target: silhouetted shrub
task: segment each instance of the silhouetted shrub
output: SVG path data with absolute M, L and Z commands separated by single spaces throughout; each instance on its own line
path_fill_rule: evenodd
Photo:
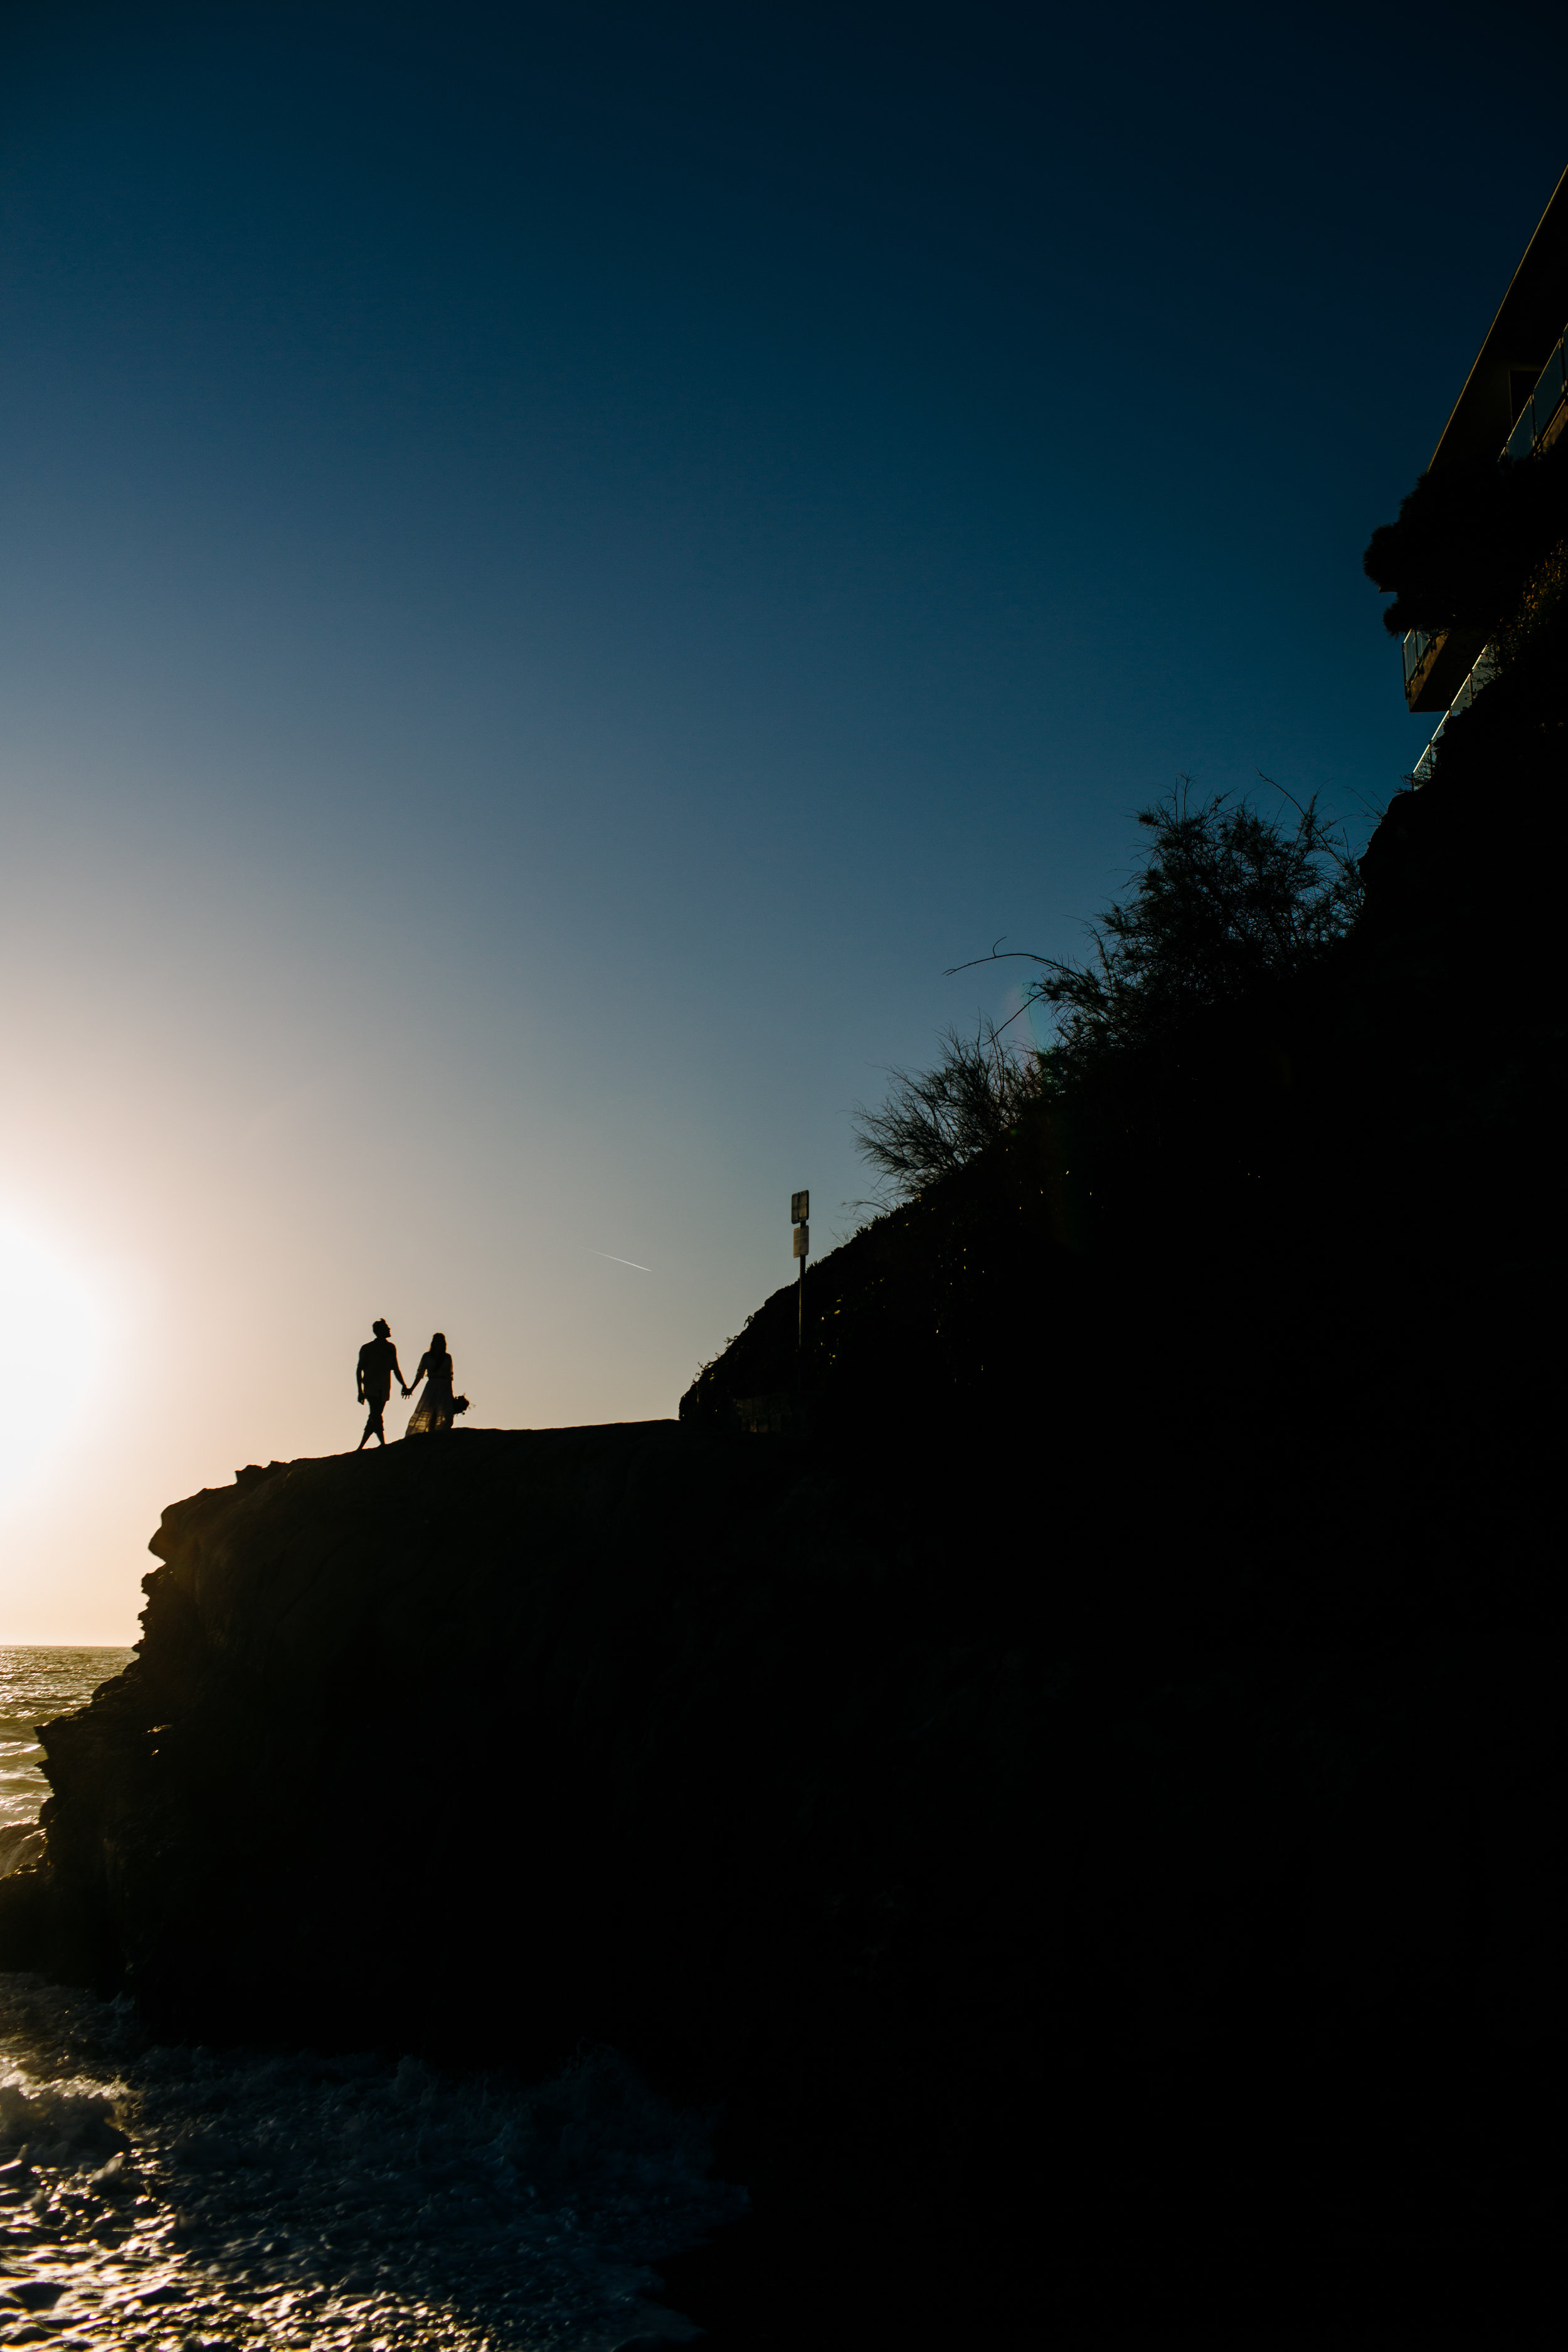
M 1360 875 L 1341 831 L 1325 824 L 1310 801 L 1290 828 L 1224 794 L 1194 803 L 1184 778 L 1168 799 L 1138 814 L 1154 839 L 1129 901 L 1112 904 L 1091 929 L 1096 952 L 1086 965 L 1015 950 L 1040 969 L 1026 988 L 1026 1002 L 1049 1006 L 1058 1033 L 1051 1047 L 1010 1048 L 994 1024 L 983 1022 L 973 1042 L 951 1030 L 942 1059 L 928 1072 L 894 1071 L 894 1090 L 879 1110 L 858 1113 L 857 1145 L 897 1198 L 910 1198 L 1013 1130 L 1032 1105 L 1072 1097 L 1110 1061 L 1162 1046 L 1205 1012 L 1257 999 L 1315 965 L 1351 929 L 1362 901 Z
M 857 1110 L 855 1134 L 858 1150 L 896 1198 L 911 1198 L 1010 1131 L 1026 1108 L 1040 1094 L 1040 1063 L 1033 1049 L 1009 1047 L 994 1024 L 983 1019 L 973 1040 L 950 1028 L 940 1061 L 928 1073 L 892 1070 L 893 1090 L 880 1108 Z
M 1568 533 L 1568 444 L 1516 464 L 1488 459 L 1458 461 L 1421 476 L 1401 506 L 1398 520 L 1375 530 L 1363 557 L 1363 570 L 1380 589 L 1396 598 L 1383 614 L 1385 629 L 1397 637 L 1413 628 L 1434 632 L 1452 627 L 1475 628 L 1488 635 L 1512 612 L 1533 569 Z
M 1508 619 L 1497 629 L 1493 640 L 1494 655 L 1500 668 L 1506 672 L 1521 663 L 1544 654 L 1550 646 L 1555 646 L 1561 660 L 1561 642 L 1568 612 L 1563 594 L 1568 586 L 1568 539 L 1558 543 L 1534 568 Z
M 1310 800 L 1291 829 L 1223 794 L 1194 805 L 1184 778 L 1169 800 L 1139 812 L 1139 823 L 1152 832 L 1154 842 L 1127 904 L 1113 903 L 1092 929 L 1096 955 L 1087 965 L 1033 955 L 1041 971 L 1027 986 L 1028 1000 L 1049 1005 L 1057 1022 L 1057 1041 L 1041 1058 L 1049 1087 L 1070 1092 L 1110 1057 L 1161 1046 L 1204 1011 L 1256 998 L 1315 965 L 1352 928 L 1361 903 L 1360 877 L 1341 830 L 1325 824 Z

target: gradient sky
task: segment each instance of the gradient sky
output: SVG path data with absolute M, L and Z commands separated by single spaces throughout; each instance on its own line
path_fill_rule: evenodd
M 1422 467 L 1563 162 L 1562 33 L 1479 40 L 1474 12 L 787 7 L 57 5 L 0 18 L 0 963 L 6 1006 L 0 1112 L 0 1641 L 129 1641 L 161 1507 L 245 1464 L 353 1445 L 354 1350 L 384 1312 L 411 1365 L 438 1323 L 481 1426 L 658 1416 L 791 1268 L 787 1196 L 809 1184 L 818 1254 L 866 1191 L 848 1115 L 949 1024 L 1012 1006 L 1004 980 L 942 974 L 995 939 L 1063 953 L 1131 866 L 1137 809 L 1185 769 L 1206 789 L 1244 791 L 1260 769 L 1364 831 L 1423 746 L 1359 554 Z

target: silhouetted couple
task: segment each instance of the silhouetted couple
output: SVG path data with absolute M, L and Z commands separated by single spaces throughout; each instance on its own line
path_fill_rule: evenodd
M 394 1377 L 397 1379 L 403 1397 L 408 1397 L 422 1380 L 426 1385 L 405 1432 L 405 1436 L 446 1433 L 451 1430 L 456 1414 L 467 1410 L 468 1400 L 453 1398 L 453 1364 L 443 1332 L 437 1332 L 420 1360 L 412 1383 L 405 1381 L 388 1324 L 379 1318 L 373 1324 L 374 1338 L 363 1345 L 359 1352 L 356 1382 L 358 1399 L 368 1406 L 367 1421 L 357 1450 L 362 1450 L 374 1434 L 383 1445 L 386 1444 L 384 1417 Z

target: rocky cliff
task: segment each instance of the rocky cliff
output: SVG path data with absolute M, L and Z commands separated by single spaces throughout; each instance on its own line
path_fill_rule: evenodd
M 0 1883 L 0 1959 L 134 1992 L 172 2034 L 350 2042 L 542 2069 L 582 2041 L 613 2042 L 679 2095 L 722 2105 L 721 2161 L 795 2222 L 984 2247 L 994 2281 L 1125 2241 L 1240 2252 L 1464 2229 L 1526 2234 L 1549 2169 L 1563 1963 L 1561 1633 L 1550 1580 L 1495 1579 L 1404 1555 L 1379 1580 L 1251 1565 L 1229 1538 L 1211 1556 L 1189 1526 L 1152 1553 L 1100 1544 L 1073 1512 L 1016 1514 L 975 1490 L 993 1470 L 818 1438 L 809 1444 L 657 1423 L 537 1433 L 460 1432 L 448 1442 L 253 1469 L 164 1513 L 137 1662 L 81 1713 L 47 1726 L 47 1858 Z

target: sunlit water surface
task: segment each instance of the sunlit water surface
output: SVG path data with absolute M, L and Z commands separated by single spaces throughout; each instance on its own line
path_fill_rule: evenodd
M 129 2004 L 0 1973 L 0 2343 L 209 2348 L 284 2345 L 417 2352 L 427 2346 L 603 2352 L 643 2335 L 681 2340 L 695 2332 L 677 2315 L 647 2300 L 658 2284 L 648 2266 L 737 2215 L 743 2193 L 709 2179 L 707 2126 L 657 2097 L 614 2052 L 589 2052 L 555 2081 L 528 2087 L 499 2074 L 447 2074 L 408 2057 L 159 2046 L 142 2030 Z M 84 1700 L 126 1657 L 124 1652 L 0 1651 L 5 1821 L 29 1819 L 44 1790 L 29 1727 Z
M 0 1648 L 0 1828 L 34 1821 L 48 1790 L 41 1769 L 42 1753 L 35 1727 L 64 1712 L 86 1705 L 99 1685 L 122 1671 L 133 1654 L 126 1648 Z

